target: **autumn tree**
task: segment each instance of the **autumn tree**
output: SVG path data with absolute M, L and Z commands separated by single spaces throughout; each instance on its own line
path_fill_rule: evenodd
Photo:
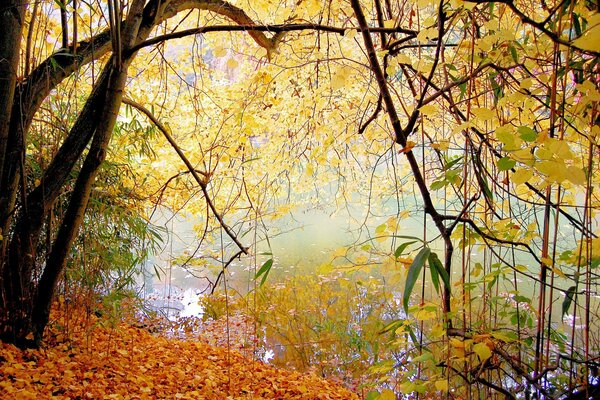
M 236 23 L 252 25 L 252 20 L 240 9 L 221 1 L 195 2 L 153 2 L 135 1 L 128 4 L 109 2 L 107 10 L 98 3 L 98 11 L 107 13 L 106 18 L 110 24 L 105 30 L 82 41 L 77 41 L 77 17 L 73 18 L 73 37 L 68 36 L 69 28 L 64 17 L 61 24 L 62 44 L 68 44 L 32 68 L 29 60 L 24 60 L 26 75 L 20 74 L 19 59 L 27 3 L 9 4 L 3 11 L 3 60 L 2 103 L 7 112 L 3 113 L 2 128 L 2 218 L 2 338 L 22 344 L 32 331 L 39 340 L 47 322 L 50 304 L 57 281 L 65 266 L 66 259 L 83 217 L 94 180 L 104 159 L 122 100 L 122 95 L 127 79 L 127 71 L 138 50 L 133 48 L 149 37 L 155 26 L 185 10 L 202 9 L 226 16 Z M 27 132 L 37 111 L 47 96 L 61 82 L 84 65 L 111 53 L 84 106 L 57 153 L 44 172 L 43 177 L 35 188 L 27 190 L 23 166 L 27 143 Z M 51 209 L 74 166 L 81 157 L 85 158 L 75 184 L 69 204 L 42 269 L 38 269 L 37 248 L 42 228 Z M 250 33 L 259 45 L 271 50 L 276 42 L 260 32 Z M 34 7 L 29 19 L 35 20 L 38 7 Z M 67 13 L 63 5 L 61 14 Z

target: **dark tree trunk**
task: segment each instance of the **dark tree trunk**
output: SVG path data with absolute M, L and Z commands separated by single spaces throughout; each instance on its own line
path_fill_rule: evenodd
M 127 75 L 125 71 L 122 72 L 114 69 L 112 61 L 106 67 L 110 76 L 103 109 L 98 121 L 99 126 L 95 133 L 91 146 L 78 177 L 67 209 L 42 275 L 38 285 L 37 294 L 33 307 L 32 318 L 33 330 L 37 343 L 41 340 L 48 321 L 52 299 L 60 276 L 64 270 L 70 250 L 77 235 L 78 230 L 83 221 L 86 208 L 95 178 L 105 158 L 107 149 L 120 106 Z
M 17 193 L 4 185 L 1 179 L 3 172 L 8 146 L 10 129 L 9 129 L 11 113 L 8 111 L 12 110 L 17 79 L 20 46 L 27 1 L 8 0 L 0 7 L 0 214 L 8 214 L 8 210 L 2 202 L 1 198 L 6 198 L 8 202 Z M 4 238 L 0 243 L 0 277 L 2 273 L 4 263 L 2 261 L 6 252 L 7 242 Z M 8 225 L 0 222 L 0 234 L 3 238 L 8 237 Z
M 7 0 L 0 8 L 0 162 L 0 177 L 2 174 L 2 170 L 4 157 L 7 147 L 9 132 L 10 113 L 8 111 L 12 109 L 17 77 L 20 46 L 27 2 L 18 0 Z

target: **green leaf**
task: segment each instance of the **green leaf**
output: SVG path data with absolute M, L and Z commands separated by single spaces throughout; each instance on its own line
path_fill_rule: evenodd
M 449 181 L 443 180 L 437 180 L 439 181 L 435 181 L 430 185 L 430 189 L 433 190 L 437 190 L 442 188 L 446 186 L 448 182 Z
M 497 165 L 499 170 L 501 171 L 505 171 L 510 170 L 516 165 L 516 161 L 508 157 L 503 157 L 497 161 Z
M 484 195 L 489 202 L 493 202 L 493 195 L 489 187 L 486 176 L 485 176 L 484 172 L 486 168 L 484 167 L 479 154 L 477 152 L 473 161 L 474 161 L 476 168 L 476 173 L 475 175 Z
M 413 236 L 405 235 L 391 235 L 391 237 L 405 239 L 414 240 L 420 242 L 425 243 L 421 238 Z
M 255 158 L 251 158 L 242 162 L 241 165 L 245 165 L 244 164 L 259 160 L 262 158 L 260 157 L 253 157 Z
M 438 293 L 439 295 L 439 276 L 436 268 L 432 266 L 431 260 L 430 263 L 430 268 L 429 268 L 432 281 L 437 294 Z M 431 259 L 431 254 L 429 258 Z
M 531 299 L 525 296 L 519 295 L 517 295 L 514 297 L 514 301 L 518 303 L 524 303 L 531 304 Z
M 426 245 L 417 255 L 410 266 L 407 275 L 403 297 L 403 303 L 405 311 L 408 311 L 408 305 L 411 293 L 416 282 L 419 276 L 421 270 L 431 251 Z
M 372 391 L 366 394 L 368 395 L 365 396 L 365 400 L 376 400 L 378 399 L 380 394 L 379 393 L 378 391 Z
M 396 258 L 400 257 L 407 247 L 412 244 L 416 243 L 416 241 L 409 241 L 411 242 L 406 242 L 397 247 L 394 253 L 394 255 Z
M 451 287 L 450 283 L 450 279 L 448 274 L 437 254 L 432 252 L 428 258 L 430 269 L 435 269 L 437 274 L 441 277 L 444 284 L 446 288 L 447 288 L 449 292 Z
M 537 138 L 537 132 L 533 129 L 529 127 L 525 126 L 520 126 L 517 130 L 520 135 L 521 139 L 527 142 L 534 142 Z
M 435 358 L 431 352 L 426 352 L 428 351 L 424 352 L 419 356 L 416 357 L 411 360 L 414 362 L 422 362 L 426 361 L 431 360 L 435 361 Z
M 502 341 L 506 343 L 509 343 L 514 341 L 517 340 L 517 335 L 513 332 L 501 333 L 503 332 L 492 332 L 491 334 L 494 338 Z
M 394 331 L 403 325 L 403 321 L 401 320 L 394 320 L 385 326 L 379 333 L 379 334 L 383 334 L 389 332 Z
M 260 281 L 260 286 L 262 286 L 265 282 L 273 264 L 273 259 L 271 258 L 264 263 L 256 274 L 254 278 L 255 280 L 262 276 L 261 283 Z
M 515 63 L 518 63 L 518 57 L 516 48 L 514 46 L 510 45 L 509 48 L 509 50 L 511 54 L 512 58 Z
M 570 286 L 565 293 L 565 298 L 562 304 L 562 312 L 561 316 L 563 317 L 567 314 L 574 297 L 576 289 L 576 286 Z
M 444 170 L 449 170 L 459 162 L 461 161 L 463 157 L 461 156 L 447 162 L 444 166 Z

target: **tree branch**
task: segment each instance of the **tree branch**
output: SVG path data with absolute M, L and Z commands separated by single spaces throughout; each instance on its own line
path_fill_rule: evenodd
M 357 28 L 345 28 L 319 24 L 302 23 L 304 24 L 283 24 L 261 25 L 250 24 L 244 25 L 217 25 L 194 28 L 170 33 L 154 37 L 136 45 L 131 51 L 135 51 L 167 40 L 176 39 L 198 34 L 213 32 L 270 32 L 275 34 L 271 39 L 270 46 L 275 47 L 278 42 L 283 37 L 276 35 L 294 31 L 306 31 L 306 30 L 336 33 L 344 36 L 347 30 L 357 30 Z M 385 33 L 406 33 L 408 39 L 416 38 L 417 31 L 400 28 L 370 28 L 371 31 Z
M 244 254 L 248 254 L 248 248 L 243 246 L 235 234 L 225 222 L 220 214 L 216 209 L 208 193 L 207 188 L 208 181 L 209 176 L 205 176 L 205 180 L 201 178 L 197 171 L 183 152 L 174 139 L 170 134 L 167 129 L 149 110 L 140 104 L 128 98 L 123 98 L 123 103 L 127 104 L 137 109 L 149 118 L 161 132 L 186 166 L 200 187 L 204 195 L 208 205 L 220 224 L 228 235 Z

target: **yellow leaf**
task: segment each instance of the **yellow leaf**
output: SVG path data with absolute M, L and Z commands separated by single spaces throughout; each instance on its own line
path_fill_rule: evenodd
M 485 361 L 486 360 L 492 356 L 492 354 L 491 350 L 485 342 L 481 342 L 483 343 L 477 343 L 473 346 L 473 350 L 477 355 L 481 361 Z
M 531 169 L 517 168 L 513 174 L 512 175 L 512 182 L 516 185 L 520 185 L 526 182 L 533 176 L 533 172 Z
M 444 391 L 442 392 L 447 392 L 449 389 L 448 380 L 444 379 L 445 380 L 437 380 L 434 384 L 437 390 Z
M 494 118 L 496 114 L 493 110 L 485 108 L 473 108 L 472 111 L 476 118 L 482 121 L 486 121 L 490 120 Z
M 222 57 L 226 55 L 227 54 L 227 50 L 222 46 L 218 46 L 214 49 L 213 53 L 215 57 Z
M 419 111 L 424 115 L 430 115 L 436 111 L 436 107 L 432 104 L 427 104 L 419 108 Z
M 346 84 L 348 78 L 352 70 L 351 69 L 347 67 L 343 67 L 338 70 L 334 75 L 331 80 L 331 87 L 335 90 L 343 88 Z
M 589 28 L 578 38 L 572 42 L 574 45 L 583 49 L 593 51 L 600 52 L 600 14 L 596 12 L 592 17 L 588 19 L 588 24 Z
M 359 255 L 356 259 L 356 264 L 365 264 L 369 261 L 368 260 L 367 256 L 363 255 Z
M 232 68 L 232 69 L 237 67 L 238 65 L 238 61 L 233 58 L 229 58 L 227 61 L 227 67 Z
M 396 396 L 392 390 L 388 389 L 383 389 L 379 396 L 376 398 L 379 400 L 396 400 Z
M 416 144 L 414 141 L 408 140 L 405 147 L 400 150 L 399 152 L 402 153 L 406 153 L 412 150 Z
M 574 166 L 570 166 L 568 167 L 567 168 L 567 179 L 573 183 L 573 184 L 583 186 L 586 184 L 586 176 L 584 171 L 580 168 Z

